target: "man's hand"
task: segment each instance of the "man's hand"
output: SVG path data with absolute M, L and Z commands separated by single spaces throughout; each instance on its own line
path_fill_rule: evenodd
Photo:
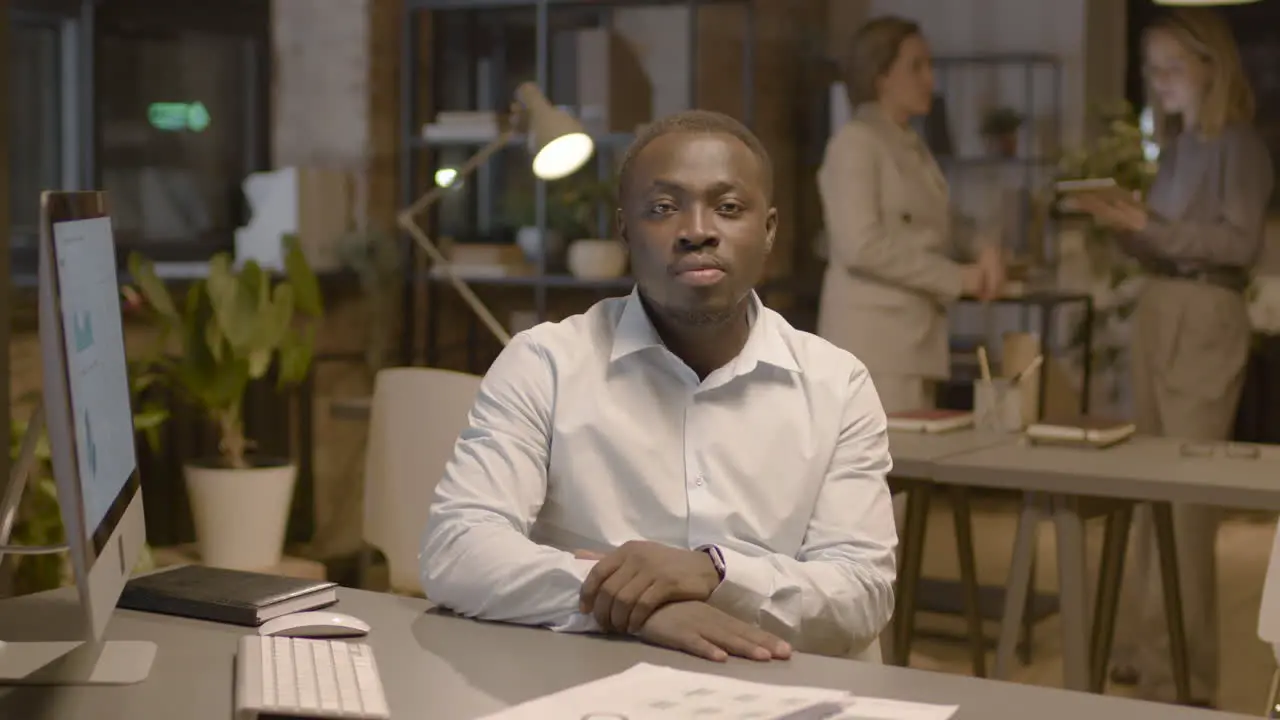
M 758 661 L 789 658 L 792 650 L 787 643 L 773 635 L 729 615 L 703 602 L 687 601 L 665 605 L 654 612 L 637 634 L 643 640 L 652 644 L 684 652 L 716 662 L 723 662 L 731 655 Z
M 584 581 L 580 597 L 581 612 L 593 614 L 603 631 L 635 633 L 640 630 L 656 610 L 672 602 L 706 600 L 721 582 L 710 557 L 704 552 L 673 548 L 656 543 L 635 541 L 627 543 L 598 562 Z

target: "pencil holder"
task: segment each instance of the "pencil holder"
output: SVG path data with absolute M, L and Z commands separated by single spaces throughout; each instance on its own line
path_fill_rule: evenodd
M 980 430 L 999 432 L 1021 432 L 1026 424 L 1023 415 L 1023 403 L 1020 388 L 1004 378 L 994 378 L 990 381 L 980 380 L 974 382 L 974 413 L 975 427 Z

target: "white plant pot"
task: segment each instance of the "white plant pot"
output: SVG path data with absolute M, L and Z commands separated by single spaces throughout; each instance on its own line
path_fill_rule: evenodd
M 620 277 L 625 273 L 628 259 L 625 247 L 621 241 L 614 239 L 581 239 L 573 242 L 568 249 L 567 263 L 570 271 L 575 277 L 586 279 L 610 279 Z
M 184 469 L 187 492 L 192 512 L 200 558 L 205 565 L 238 570 L 259 571 L 270 569 L 280 563 L 296 477 L 296 465 L 283 464 L 237 469 L 189 464 Z

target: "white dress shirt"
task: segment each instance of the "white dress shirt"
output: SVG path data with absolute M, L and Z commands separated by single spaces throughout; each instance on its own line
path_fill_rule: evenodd
M 892 616 L 897 536 L 885 478 L 891 467 L 884 411 L 864 365 L 850 354 L 813 335 L 798 331 L 752 296 L 752 327 L 742 353 L 703 380 L 664 346 L 635 294 L 602 301 L 583 314 L 517 334 L 489 369 L 431 506 L 420 562 L 424 591 L 433 602 L 466 616 L 581 632 L 598 631 L 594 618 L 578 612 L 580 587 L 594 563 L 573 557 L 576 550 L 606 552 L 636 539 L 689 549 L 714 543 L 724 554 L 726 575 L 709 604 L 781 637 L 799 651 L 862 657 Z

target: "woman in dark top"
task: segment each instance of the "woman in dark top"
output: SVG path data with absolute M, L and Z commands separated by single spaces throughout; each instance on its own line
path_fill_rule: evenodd
M 1251 334 L 1244 293 L 1262 248 L 1264 225 L 1274 180 L 1268 149 L 1252 126 L 1254 102 L 1231 31 L 1220 16 L 1207 9 L 1177 9 L 1144 31 L 1144 68 L 1156 117 L 1156 129 L 1161 148 L 1158 172 L 1145 204 L 1082 198 L 1080 207 L 1117 232 L 1122 249 L 1139 260 L 1147 275 L 1133 318 L 1133 370 L 1136 419 L 1141 432 L 1199 441 L 1224 441 L 1230 438 L 1243 381 Z M 1112 680 L 1139 684 L 1141 694 L 1151 699 L 1170 699 L 1173 689 L 1161 586 L 1149 508 L 1140 508 L 1135 518 L 1122 613 Z M 1174 506 L 1174 521 L 1188 649 L 1192 699 L 1198 704 L 1213 705 L 1218 688 L 1219 662 L 1215 548 L 1219 517 L 1216 508 L 1194 505 Z

